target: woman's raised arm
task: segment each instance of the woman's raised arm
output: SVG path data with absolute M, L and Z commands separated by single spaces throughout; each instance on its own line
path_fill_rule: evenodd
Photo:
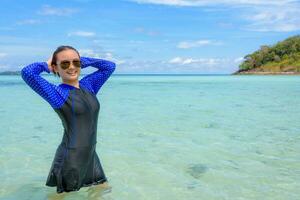
M 21 75 L 24 81 L 38 94 L 44 99 L 54 108 L 59 108 L 64 102 L 63 98 L 61 96 L 58 91 L 58 86 L 55 85 L 47 81 L 47 80 L 40 76 L 40 74 L 44 71 L 48 73 L 50 73 L 47 62 L 35 62 L 24 67 L 21 71 Z
M 83 77 L 80 81 L 80 83 L 87 87 L 92 93 L 96 95 L 100 89 L 103 84 L 104 84 L 114 71 L 116 67 L 116 63 L 107 60 L 96 58 L 85 57 L 81 57 L 80 59 L 82 64 L 81 68 L 85 68 L 89 66 L 91 66 L 97 68 L 98 70 L 94 72 Z

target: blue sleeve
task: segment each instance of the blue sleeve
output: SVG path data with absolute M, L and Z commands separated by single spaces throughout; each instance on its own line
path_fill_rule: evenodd
M 58 86 L 55 85 L 47 81 L 47 80 L 40 76 L 40 74 L 44 71 L 48 73 L 50 73 L 47 62 L 35 62 L 21 69 L 21 75 L 24 81 L 38 94 L 50 104 L 53 108 L 57 108 L 61 106 L 64 102 L 63 98 L 61 96 L 58 91 L 59 90 Z
M 114 72 L 116 65 L 115 63 L 107 60 L 96 58 L 85 57 L 81 57 L 80 59 L 82 64 L 81 68 L 85 68 L 89 66 L 91 66 L 97 68 L 98 70 L 94 72 L 83 77 L 80 81 L 80 83 L 90 90 L 93 94 L 97 94 L 101 87 L 107 80 L 111 75 Z

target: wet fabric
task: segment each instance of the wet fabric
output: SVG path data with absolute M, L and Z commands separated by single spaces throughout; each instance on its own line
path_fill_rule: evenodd
M 78 191 L 82 187 L 101 183 L 108 181 L 101 165 L 100 160 L 96 152 L 98 115 L 100 110 L 100 104 L 96 96 L 101 87 L 108 79 L 115 69 L 115 63 L 106 60 L 86 57 L 81 57 L 82 67 L 92 66 L 97 68 L 98 70 L 83 77 L 79 82 L 79 88 L 63 83 L 57 86 L 49 82 L 39 75 L 44 71 L 50 73 L 47 62 L 36 62 L 24 67 L 21 71 L 22 78 L 31 88 L 48 102 L 61 119 L 64 131 L 61 143 L 57 147 L 49 173 L 46 182 L 46 186 L 57 187 L 57 193 L 74 191 Z

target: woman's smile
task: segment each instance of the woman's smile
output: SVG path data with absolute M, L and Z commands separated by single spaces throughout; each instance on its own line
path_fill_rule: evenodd
M 72 76 L 73 76 L 77 75 L 77 71 L 73 71 L 71 72 L 67 72 L 67 74 L 68 74 Z

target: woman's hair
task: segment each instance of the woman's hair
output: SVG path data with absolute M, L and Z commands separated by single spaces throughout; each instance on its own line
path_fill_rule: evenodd
M 54 52 L 52 58 L 51 65 L 56 65 L 57 59 L 57 54 L 62 51 L 70 49 L 75 51 L 75 53 L 76 51 L 80 59 L 80 55 L 79 53 L 74 47 L 66 45 L 62 45 L 58 47 L 57 48 Z M 60 77 L 59 73 L 58 72 L 54 72 L 53 71 L 54 75 L 58 75 Z

